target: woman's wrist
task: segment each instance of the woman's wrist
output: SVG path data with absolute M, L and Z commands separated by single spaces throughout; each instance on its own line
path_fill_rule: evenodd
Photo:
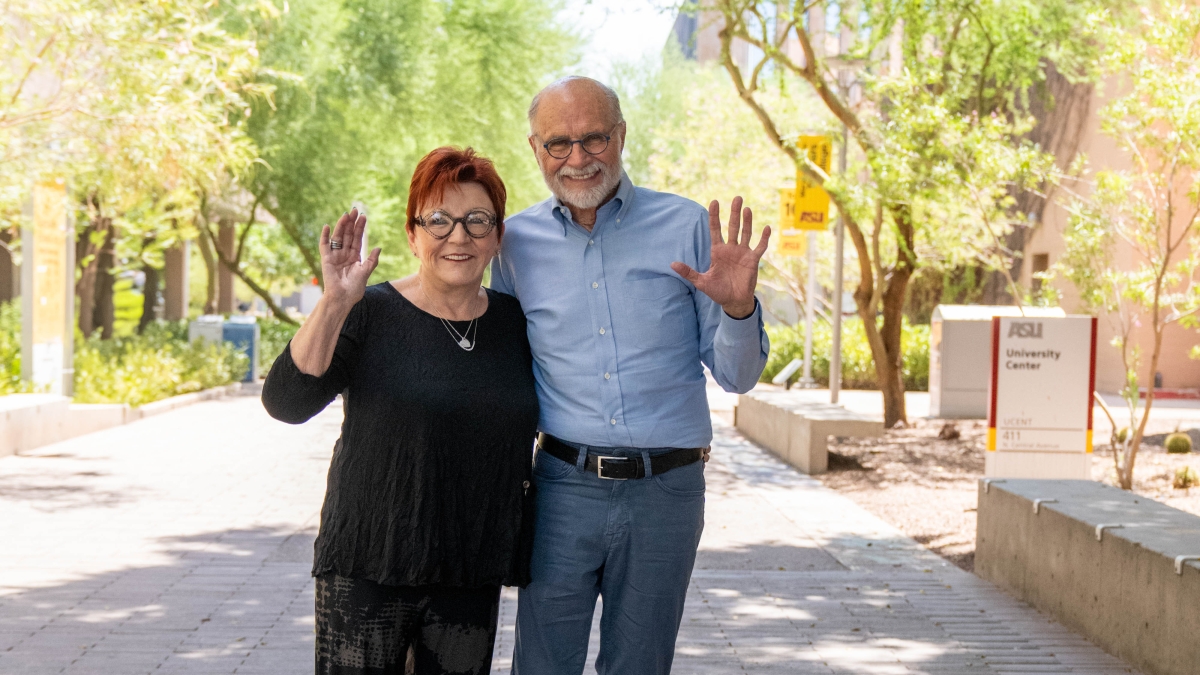
M 357 298 L 353 298 L 342 292 L 332 291 L 328 291 L 323 294 L 314 311 L 318 308 L 323 309 L 335 316 L 341 315 L 344 318 L 351 310 L 361 297 Z

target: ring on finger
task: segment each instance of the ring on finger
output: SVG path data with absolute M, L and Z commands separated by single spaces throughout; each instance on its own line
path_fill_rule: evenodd
M 343 245 L 342 241 L 335 239 L 330 239 L 329 246 L 330 244 L 330 249 L 335 250 L 342 249 Z

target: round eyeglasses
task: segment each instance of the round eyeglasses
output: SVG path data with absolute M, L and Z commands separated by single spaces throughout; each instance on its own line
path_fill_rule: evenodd
M 598 155 L 605 151 L 611 139 L 611 135 L 597 132 L 585 134 L 581 139 L 573 140 L 566 137 L 557 137 L 543 143 L 543 147 L 550 156 L 556 159 L 565 159 L 569 157 L 575 144 L 579 144 L 584 151 L 591 155 Z
M 496 225 L 497 220 L 495 215 L 487 211 L 481 209 L 472 211 L 460 218 L 455 218 L 444 211 L 438 210 L 433 212 L 426 216 L 416 218 L 415 222 L 427 231 L 429 235 L 438 240 L 447 239 L 451 234 L 456 224 L 461 223 L 468 236 L 478 239 L 486 237 Z

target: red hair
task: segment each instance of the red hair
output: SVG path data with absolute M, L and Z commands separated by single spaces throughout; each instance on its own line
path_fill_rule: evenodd
M 506 189 L 492 161 L 475 153 L 471 147 L 463 149 L 445 146 L 430 152 L 420 160 L 411 178 L 407 207 L 407 219 L 406 228 L 411 232 L 416 224 L 417 210 L 421 204 L 433 203 L 441 200 L 447 188 L 453 184 L 471 182 L 479 183 L 489 196 L 496 214 L 498 231 L 503 234 L 506 199 Z

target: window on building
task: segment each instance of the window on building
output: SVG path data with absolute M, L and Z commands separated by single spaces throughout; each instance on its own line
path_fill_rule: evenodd
M 1046 272 L 1049 267 L 1049 254 L 1043 253 L 1039 253 L 1032 256 L 1032 266 L 1031 270 L 1032 276 L 1032 290 L 1035 294 L 1041 291 L 1043 280 L 1035 275 Z

